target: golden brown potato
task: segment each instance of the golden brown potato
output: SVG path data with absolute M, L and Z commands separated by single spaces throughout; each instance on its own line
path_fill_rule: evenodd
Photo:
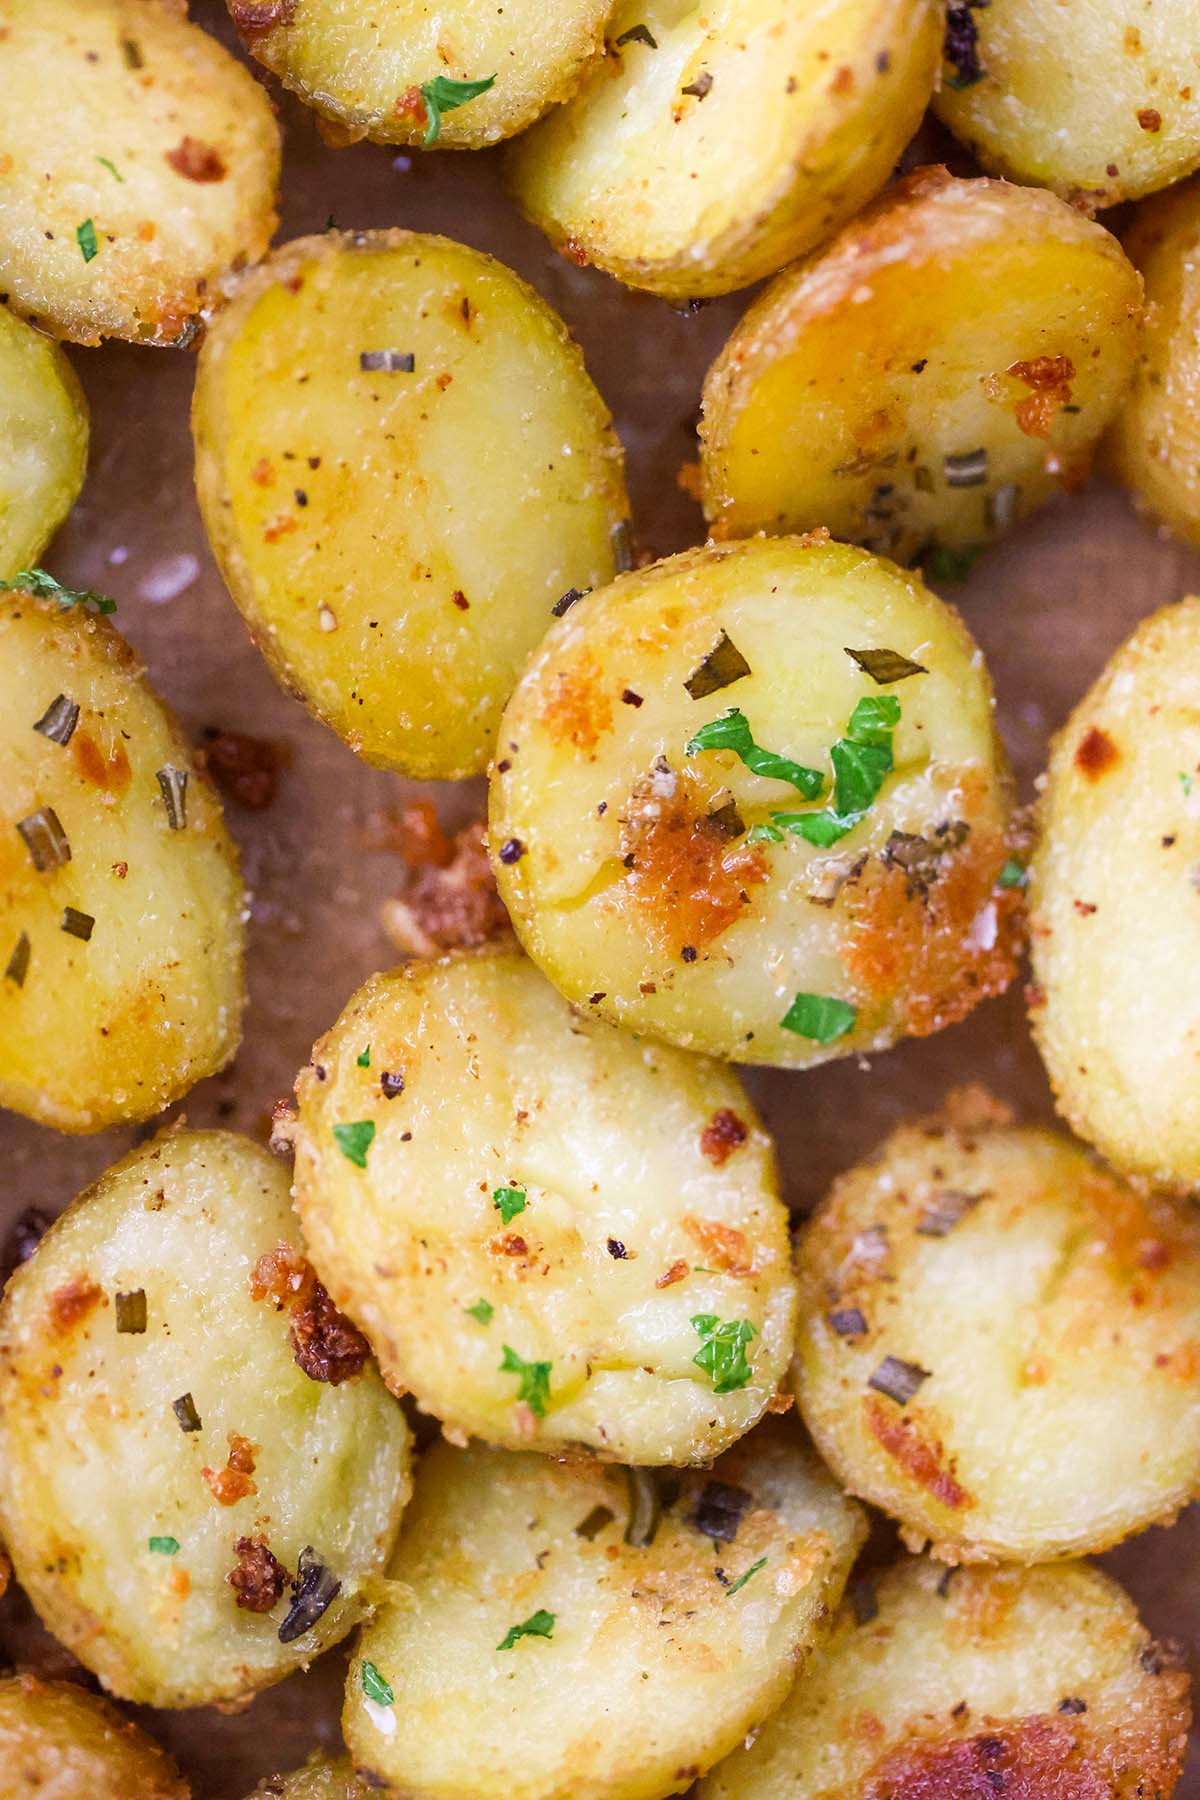
M 380 1790 L 359 1779 L 347 1758 L 334 1762 L 319 1754 L 313 1756 L 302 1768 L 290 1774 L 264 1778 L 249 1800 L 377 1800 Z
M 750 1428 L 773 1399 L 791 1358 L 795 1303 L 786 1212 L 778 1196 L 771 1143 L 732 1071 L 664 1047 L 649 1049 L 594 1018 L 580 1017 L 518 951 L 503 950 L 422 963 L 371 978 L 347 1007 L 298 1080 L 295 1192 L 314 1260 L 335 1298 L 367 1333 L 389 1382 L 459 1433 L 555 1453 L 582 1444 L 610 1459 L 646 1465 L 708 1461 Z
M 0 1104 L 63 1130 L 85 1132 L 151 1116 L 229 1060 L 239 1043 L 242 1005 L 242 886 L 216 793 L 197 766 L 177 724 L 148 685 L 127 643 L 93 608 L 112 603 L 64 590 L 38 570 L 24 586 L 0 597 Z
M 940 117 L 990 171 L 1047 187 L 1094 210 L 1170 185 L 1200 165 L 1200 114 L 1194 98 L 1200 42 L 1200 22 L 1192 0 L 1089 0 L 1087 7 L 1036 0 L 968 0 L 949 8 L 943 81 L 933 103 Z
M 456 777 L 482 771 L 493 746 L 501 708 L 562 595 L 610 580 L 629 547 L 621 452 L 606 411 L 560 318 L 513 273 L 487 256 L 446 239 L 394 231 L 304 238 L 281 249 L 249 279 L 205 340 L 194 405 L 198 492 L 208 532 L 234 599 L 280 680 L 370 762 L 420 776 Z
M 1064 1136 L 1013 1125 L 978 1093 L 969 1093 L 933 1119 L 899 1128 L 873 1157 L 841 1178 L 802 1234 L 798 1251 L 801 1305 L 795 1385 L 802 1412 L 824 1457 L 847 1488 L 897 1516 L 913 1549 L 928 1541 L 945 1560 L 1034 1562 L 1099 1550 L 1152 1523 L 1170 1520 L 1200 1489 L 1200 1219 L 1118 1183 Z
M 773 272 L 826 237 L 882 187 L 926 106 L 935 78 L 943 9 L 933 0 L 837 0 L 797 7 L 788 0 L 735 0 L 707 9 L 670 0 L 620 0 L 608 26 L 611 57 L 590 72 L 578 94 L 523 138 L 512 152 L 512 180 L 520 206 L 573 261 L 594 263 L 629 284 L 675 299 L 722 294 Z
M 423 1458 L 414 1503 L 390 1571 L 396 1590 L 363 1630 L 348 1680 L 342 1727 L 356 1765 L 421 1800 L 653 1800 L 686 1787 L 778 1705 L 835 1607 L 865 1529 L 861 1513 L 841 1494 L 792 1429 L 747 1438 L 706 1473 L 664 1477 L 474 1447 L 462 1452 L 440 1442 Z
M 446 148 L 479 148 L 515 134 L 576 89 L 588 62 L 603 50 L 605 21 L 613 0 L 510 0 L 459 0 L 451 7 L 431 7 L 422 0 L 390 0 L 386 8 L 352 0 L 226 0 L 249 51 L 304 100 L 349 135 L 388 143 L 433 144 Z
M 409 1490 L 407 1426 L 371 1364 L 365 1341 L 334 1308 L 300 1252 L 287 1174 L 262 1147 L 230 1133 L 175 1131 L 131 1152 L 63 1215 L 7 1285 L 0 1311 L 0 1521 L 14 1568 L 45 1624 L 118 1696 L 164 1707 L 241 1700 L 304 1665 L 348 1632 L 363 1612 L 365 1588 L 386 1565 Z
M 70 509 L 84 480 L 90 423 L 84 393 L 65 355 L 57 345 L 0 305 L 0 578 L 9 578 L 35 562 Z
M 30 1674 L 0 1680 L 0 1800 L 188 1800 L 190 1790 L 169 1757 L 147 1736 L 106 1701 L 67 1682 L 45 1682 Z
M 815 534 L 693 551 L 627 577 L 575 604 L 536 652 L 504 716 L 491 793 L 491 845 L 500 891 L 526 949 L 568 998 L 625 1027 L 737 1061 L 803 1066 L 940 1030 L 1010 982 L 1019 894 L 997 890 L 1010 823 L 1008 787 L 983 660 L 957 615 L 895 566 Z
M 700 1783 L 697 1800 L 962 1800 L 996 1793 L 1035 1800 L 1168 1800 L 1181 1773 L 1189 1723 L 1188 1680 L 1173 1649 L 1152 1642 L 1118 1583 L 1083 1563 L 1031 1570 L 945 1570 L 916 1559 L 905 1561 L 841 1609 L 832 1636 L 762 1730 Z
M 1188 598 L 1146 619 L 1115 655 L 1053 744 L 1041 809 L 1042 841 L 1030 869 L 1033 969 L 1031 1021 L 1062 1112 L 1072 1127 L 1117 1166 L 1191 1189 L 1200 1181 L 1200 933 L 1197 865 L 1200 860 L 1200 599 Z
M 990 180 L 956 180 L 939 168 L 919 170 L 850 224 L 828 248 L 779 276 L 740 322 L 706 378 L 700 431 L 705 513 L 718 537 L 828 527 L 834 535 L 908 562 L 920 557 L 942 577 L 1062 486 L 1075 487 L 1088 472 L 1092 450 L 1132 376 L 1140 308 L 1139 278 L 1113 237 L 1050 194 Z
M 274 196 L 280 161 L 279 133 L 269 101 L 252 76 L 211 37 L 186 21 L 182 9 L 145 0 L 0 0 L 5 79 L 0 101 L 0 289 L 16 310 L 55 334 L 88 344 L 110 335 L 156 345 L 188 340 L 200 315 L 219 300 L 222 277 L 264 253 L 275 225 Z

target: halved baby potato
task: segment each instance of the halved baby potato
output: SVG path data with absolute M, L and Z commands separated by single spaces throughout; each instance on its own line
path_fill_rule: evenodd
M 229 271 L 263 255 L 274 227 L 281 140 L 271 104 L 248 70 L 174 6 L 145 0 L 0 0 L 5 80 L 0 96 L 0 290 L 17 311 L 54 334 L 89 344 L 111 335 L 153 345 L 187 341 L 203 313 L 220 299 L 220 284 Z
M 122 1159 L 63 1215 L 7 1285 L 0 1311 L 0 1512 L 4 1541 L 22 1583 L 47 1627 L 118 1696 L 162 1707 L 242 1700 L 308 1662 L 350 1630 L 363 1611 L 365 1587 L 386 1565 L 410 1488 L 407 1426 L 371 1364 L 366 1344 L 316 1282 L 300 1250 L 286 1171 L 262 1147 L 231 1133 L 168 1132 Z
M 1052 1568 L 947 1571 L 925 1560 L 907 1559 L 842 1607 L 829 1638 L 771 1720 L 699 1785 L 696 1800 L 956 1800 L 991 1794 L 1168 1800 L 1181 1773 L 1190 1719 L 1187 1676 L 1173 1650 L 1150 1639 L 1124 1590 L 1097 1569 L 1078 1563 Z
M 39 570 L 20 588 L 0 594 L 0 1104 L 64 1131 L 87 1132 L 151 1116 L 230 1060 L 240 1040 L 242 1000 L 243 895 L 234 848 L 224 828 L 218 795 L 197 765 L 178 725 L 148 684 L 129 646 L 93 607 L 112 603 L 62 589 Z
M 980 1095 L 969 1093 L 933 1119 L 902 1127 L 866 1162 L 842 1177 L 804 1230 L 798 1248 L 801 1312 L 795 1379 L 802 1414 L 829 1465 L 847 1488 L 898 1518 L 913 1549 L 928 1540 L 944 1560 L 1033 1562 L 1103 1549 L 1151 1523 L 1169 1521 L 1200 1489 L 1200 1218 L 1117 1182 L 1064 1136 L 1011 1124 Z
M 593 1016 L 577 1014 L 519 952 L 504 949 L 416 964 L 371 978 L 320 1043 L 297 1085 L 295 1192 L 314 1260 L 336 1299 L 368 1334 L 387 1379 L 459 1434 L 554 1452 L 581 1444 L 607 1458 L 646 1465 L 707 1461 L 747 1431 L 774 1398 L 791 1356 L 795 1305 L 786 1211 L 778 1195 L 772 1147 L 735 1075 L 719 1065 L 624 1036 Z
M 133 1800 L 187 1800 L 191 1791 L 166 1753 L 107 1701 L 69 1682 L 44 1681 L 28 1673 L 0 1680 L 0 1800 Z
M 1041 841 L 1030 869 L 1033 971 L 1031 1022 L 1063 1116 L 1115 1166 L 1192 1189 L 1200 1180 L 1200 724 L 1200 599 L 1193 596 L 1146 618 L 1114 656 L 1053 743 L 1040 809 Z
M 484 769 L 502 708 L 561 596 L 608 581 L 628 554 L 628 526 L 621 451 L 606 410 L 563 323 L 536 293 L 503 265 L 451 240 L 401 231 L 309 237 L 285 246 L 251 276 L 205 338 L 194 403 L 198 495 L 210 538 L 233 596 L 279 679 L 369 762 L 422 777 L 461 777 Z
M 695 0 L 620 0 L 607 27 L 611 56 L 589 73 L 578 93 L 513 147 L 511 173 L 520 206 L 573 261 L 594 263 L 629 284 L 676 300 L 724 293 L 772 273 L 828 236 L 883 186 L 925 109 L 935 80 L 943 14 L 935 0 L 828 0 L 798 7 L 787 0 L 724 0 L 714 7 Z
M 87 465 L 89 418 L 84 393 L 63 351 L 50 339 L 30 327 L 5 307 L 0 305 L 0 578 L 8 578 L 35 563 L 70 509 L 82 485 Z
M 984 179 L 957 180 L 940 168 L 917 171 L 844 229 L 831 246 L 777 277 L 736 328 L 706 379 L 700 430 L 705 513 L 718 537 L 828 527 L 833 534 L 906 562 L 942 548 L 980 548 L 1062 486 L 1075 487 L 1088 472 L 1092 449 L 1128 385 L 1134 364 L 1141 296 L 1139 278 L 1114 237 L 1049 193 Z
M 352 1764 L 343 1758 L 333 1762 L 318 1752 L 301 1768 L 290 1774 L 264 1778 L 248 1800 L 378 1800 L 379 1790 L 371 1788 L 355 1774 Z
M 620 580 L 574 605 L 536 652 L 503 718 L 491 794 L 490 842 L 501 894 L 527 950 L 568 998 L 625 1027 L 737 1061 L 803 1066 L 940 1030 L 1011 981 L 1021 899 L 1015 889 L 998 890 L 1010 827 L 1009 789 L 986 670 L 958 615 L 894 565 L 816 535 L 695 550 Z
M 474 1447 L 462 1452 L 440 1442 L 422 1460 L 414 1502 L 389 1573 L 396 1589 L 362 1632 L 348 1680 L 342 1728 L 356 1766 L 416 1800 L 651 1800 L 684 1789 L 779 1704 L 836 1604 L 865 1531 L 864 1521 L 792 1431 L 747 1438 L 706 1473 L 664 1477 Z
M 391 0 L 385 8 L 350 0 L 227 0 L 232 18 L 250 52 L 304 100 L 351 135 L 387 143 L 432 144 L 447 148 L 479 148 L 515 134 L 576 89 L 588 62 L 603 50 L 605 22 L 613 0 L 512 0 L 457 0 L 453 7 L 430 7 L 425 0 Z

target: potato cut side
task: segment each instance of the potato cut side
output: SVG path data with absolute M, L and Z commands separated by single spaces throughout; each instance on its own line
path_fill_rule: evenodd
M 8 1285 L 0 1311 L 0 1521 L 14 1568 L 44 1622 L 115 1695 L 162 1707 L 240 1701 L 308 1662 L 348 1632 L 362 1614 L 366 1588 L 386 1564 L 409 1491 L 407 1426 L 369 1360 L 367 1345 L 332 1305 L 303 1258 L 285 1170 L 253 1141 L 223 1132 L 176 1131 L 131 1152 L 67 1211 Z
M 348 133 L 386 143 L 435 143 L 442 148 L 479 148 L 515 134 L 575 90 L 589 61 L 602 52 L 611 0 L 520 0 L 461 0 L 452 8 L 432 8 L 421 0 L 390 0 L 386 7 L 367 5 L 361 0 L 227 0 L 231 15 L 249 51 L 307 103 Z M 461 96 L 454 88 L 490 82 L 482 93 Z
M 141 0 L 0 0 L 5 72 L 0 107 L 0 290 L 15 309 L 53 334 L 91 345 L 108 335 L 156 345 L 185 341 L 216 302 L 227 272 L 263 255 L 274 227 L 281 140 L 271 104 L 251 74 L 208 34 L 187 22 L 180 7 Z
M 29 1673 L 0 1680 L 0 1800 L 132 1800 L 188 1800 L 190 1789 L 169 1757 L 150 1738 L 107 1701 L 69 1682 L 44 1681 Z
M 894 565 L 816 535 L 691 551 L 621 580 L 573 606 L 532 659 L 505 714 L 491 792 L 490 842 L 501 892 L 524 946 L 568 998 L 628 1028 L 738 1061 L 803 1066 L 941 1029 L 1010 982 L 1019 894 L 995 889 L 1007 855 L 1010 798 L 986 671 L 958 616 Z
M 369 762 L 421 776 L 458 777 L 483 770 L 491 751 L 501 710 L 561 595 L 607 582 L 628 554 L 628 527 L 621 452 L 607 413 L 561 320 L 533 291 L 497 261 L 446 239 L 392 231 L 302 239 L 283 248 L 250 278 L 204 342 L 194 406 L 198 491 L 208 533 L 234 598 L 278 677 Z
M 972 552 L 1001 534 L 1060 487 L 1075 488 L 1087 475 L 1093 446 L 1116 408 L 1132 375 L 1141 299 L 1139 278 L 1114 238 L 1051 194 L 984 179 L 958 180 L 932 167 L 915 173 L 843 230 L 831 246 L 780 275 L 740 322 L 706 378 L 701 433 L 705 512 L 717 536 L 735 537 L 827 527 L 836 535 L 905 561 L 924 559 L 934 576 L 952 574 L 938 551 Z
M 97 598 L 69 594 L 35 573 L 41 599 L 22 589 L 0 595 L 0 1104 L 67 1131 L 87 1132 L 153 1115 L 228 1061 L 240 1041 L 242 998 L 243 895 L 235 852 L 224 826 L 218 799 L 175 722 L 145 681 L 131 650 L 107 621 L 88 610 Z
M 1200 905 L 1195 874 L 1200 852 L 1200 599 L 1188 598 L 1146 619 L 1115 655 L 1053 744 L 1040 813 L 1042 840 L 1030 870 L 1034 982 L 1031 1020 L 1061 1111 L 1074 1129 L 1118 1167 L 1191 1188 L 1200 1180 Z
M 86 469 L 90 421 L 83 391 L 64 353 L 53 342 L 0 305 L 0 578 L 6 579 L 35 563 L 70 509 L 82 485 Z
M 370 1787 L 355 1774 L 352 1764 L 344 1757 L 334 1762 L 316 1753 L 302 1768 L 290 1774 L 264 1778 L 248 1800 L 378 1800 L 378 1790 Z
M 522 139 L 512 152 L 512 180 L 520 206 L 573 261 L 594 263 L 627 283 L 675 299 L 723 294 L 773 272 L 829 235 L 882 187 L 927 104 L 935 78 L 943 12 L 932 0 L 826 0 L 798 7 L 786 0 L 725 0 L 714 8 L 677 0 L 621 0 L 608 25 L 610 57 L 590 71 L 577 95 Z
M 779 1704 L 837 1602 L 866 1526 L 803 1445 L 792 1428 L 746 1439 L 707 1472 L 669 1478 L 474 1447 L 462 1452 L 440 1442 L 423 1459 L 412 1510 L 390 1571 L 397 1590 L 362 1632 L 347 1684 L 343 1729 L 355 1765 L 415 1800 L 487 1800 L 501 1792 L 516 1800 L 654 1800 L 687 1786 Z
M 1150 1794 L 1168 1800 L 1181 1773 L 1190 1717 L 1187 1677 L 1172 1650 L 1151 1640 L 1123 1589 L 1099 1571 L 1079 1562 L 1054 1568 L 947 1571 L 925 1560 L 906 1560 L 842 1607 L 828 1641 L 763 1730 L 700 1783 L 696 1800 L 958 1800 L 991 1792 L 1057 1800 L 1141 1800 Z
M 1153 1523 L 1169 1521 L 1200 1488 L 1200 1220 L 1118 1183 L 1067 1139 L 1043 1130 L 1016 1127 L 970 1092 L 933 1119 L 900 1128 L 871 1159 L 841 1178 L 803 1233 L 797 1254 L 802 1304 L 795 1377 L 800 1408 L 824 1456 L 846 1487 L 897 1517 L 914 1548 L 928 1540 L 945 1560 L 1031 1562 L 1100 1550 Z

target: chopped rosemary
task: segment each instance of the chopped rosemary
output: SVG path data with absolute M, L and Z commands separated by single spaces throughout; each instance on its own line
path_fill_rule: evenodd
M 33 729 L 60 746 L 65 746 L 69 743 L 78 722 L 80 711 L 79 704 L 60 692 L 51 702 L 39 719 L 34 722 Z

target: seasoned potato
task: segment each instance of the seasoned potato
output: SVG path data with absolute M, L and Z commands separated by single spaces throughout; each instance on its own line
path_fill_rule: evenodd
M 1042 840 L 1029 873 L 1032 902 L 1033 1028 L 1064 1117 L 1116 1166 L 1189 1187 L 1200 1181 L 1200 915 L 1196 872 L 1200 849 L 1200 599 L 1189 598 L 1144 620 L 1073 713 L 1052 747 L 1041 811 Z
M 371 1788 L 357 1777 L 349 1761 L 341 1758 L 335 1763 L 320 1755 L 314 1755 L 302 1768 L 290 1774 L 264 1778 L 249 1800 L 377 1800 L 379 1789 Z
M 188 1800 L 189 1790 L 169 1757 L 131 1722 L 106 1701 L 68 1682 L 44 1682 L 30 1674 L 0 1680 L 0 1800 L 134 1800 Z
M 674 1477 L 669 1491 L 651 1475 L 473 1447 L 462 1452 L 440 1442 L 423 1459 L 414 1504 L 390 1571 L 397 1593 L 363 1631 L 349 1675 L 343 1727 L 355 1764 L 420 1800 L 651 1800 L 686 1787 L 778 1705 L 841 1593 L 864 1530 L 862 1516 L 789 1432 L 746 1439 L 706 1473 Z
M 749 1429 L 775 1395 L 792 1351 L 794 1311 L 787 1214 L 777 1194 L 772 1147 L 735 1075 L 718 1065 L 634 1040 L 574 1011 L 519 952 L 502 950 L 424 963 L 372 978 L 350 1003 L 298 1081 L 296 1193 L 312 1255 L 335 1297 L 367 1332 L 388 1380 L 456 1430 L 502 1444 L 552 1450 L 583 1443 L 608 1458 L 641 1464 L 705 1462 Z
M 801 1410 L 823 1455 L 846 1487 L 898 1517 L 915 1548 L 928 1539 L 946 1560 L 1031 1562 L 1102 1549 L 1152 1523 L 1169 1519 L 1200 1490 L 1200 1218 L 1119 1184 L 1063 1136 L 1013 1125 L 979 1094 L 966 1094 L 943 1115 L 897 1130 L 874 1157 L 841 1178 L 802 1234 L 797 1255 L 802 1300 L 795 1382 Z
M 798 7 L 786 0 L 730 0 L 709 9 L 673 0 L 620 0 L 608 26 L 612 56 L 589 73 L 579 93 L 514 146 L 511 165 L 516 197 L 525 211 L 573 261 L 594 263 L 627 283 L 675 299 L 722 294 L 773 272 L 829 235 L 882 187 L 926 106 L 936 74 L 942 7 L 933 0 L 830 0 Z
M 90 344 L 110 335 L 156 345 L 188 340 L 200 314 L 210 308 L 228 271 L 263 255 L 275 225 L 274 196 L 280 161 L 279 134 L 270 103 L 250 73 L 176 7 L 147 0 L 0 0 L 5 75 L 0 107 L 0 288 L 16 310 L 57 335 Z
M 906 561 L 941 547 L 980 547 L 1047 498 L 1057 485 L 1075 486 L 1087 474 L 1091 450 L 1127 387 L 1133 368 L 1140 304 L 1139 278 L 1113 237 L 1050 194 L 984 179 L 958 180 L 934 167 L 917 172 L 845 229 L 829 248 L 778 276 L 737 327 L 706 379 L 701 430 L 704 507 L 718 537 L 829 527 L 833 534 Z
M 819 535 L 693 551 L 627 577 L 573 606 L 540 647 L 504 715 L 491 796 L 491 846 L 501 892 L 527 950 L 566 995 L 621 1025 L 739 1061 L 802 1066 L 941 1029 L 1011 980 L 1017 892 L 993 890 L 1006 859 L 1008 788 L 983 661 L 958 618 L 913 576 Z
M 550 8 L 541 0 L 457 0 L 452 7 L 432 7 L 423 0 L 391 0 L 386 8 L 356 0 L 234 0 L 226 2 L 250 52 L 303 99 L 350 134 L 388 143 L 434 143 L 447 148 L 478 148 L 515 134 L 577 88 L 587 62 L 601 51 L 612 0 L 559 0 Z M 484 91 L 463 94 L 463 86 Z
M 0 1310 L 0 1520 L 17 1575 L 47 1626 L 117 1695 L 165 1707 L 241 1699 L 299 1667 L 346 1634 L 362 1611 L 363 1588 L 385 1566 L 409 1490 L 408 1433 L 402 1414 L 370 1365 L 366 1343 L 329 1301 L 300 1252 L 286 1174 L 264 1149 L 233 1133 L 180 1131 L 163 1135 L 122 1159 L 64 1214 L 7 1286 Z
M 0 578 L 7 578 L 35 562 L 70 509 L 83 482 L 87 459 L 89 425 L 86 401 L 78 381 L 62 350 L 0 305 Z
M 1085 6 L 1026 0 L 970 0 L 950 7 L 943 81 L 934 103 L 939 116 L 988 168 L 1022 182 L 1035 182 L 1097 209 L 1170 185 L 1200 165 L 1200 115 L 1194 98 L 1200 42 L 1200 24 L 1193 0 L 1092 0 Z
M 610 419 L 562 322 L 534 292 L 498 262 L 443 238 L 389 231 L 302 239 L 281 249 L 249 279 L 204 342 L 194 406 L 198 491 L 207 529 L 232 594 L 280 679 L 370 762 L 421 776 L 458 777 L 482 770 L 490 754 L 501 709 L 561 596 L 609 580 L 628 548 L 621 452 Z
M 1187 1679 L 1172 1651 L 1151 1641 L 1118 1583 L 1083 1563 L 1031 1570 L 947 1570 L 914 1558 L 905 1561 L 841 1609 L 831 1637 L 765 1727 L 699 1785 L 698 1800 L 931 1800 L 961 1800 L 994 1792 L 1059 1800 L 1168 1800 L 1180 1775 L 1190 1716 Z
M 0 594 L 0 1096 L 0 1104 L 67 1131 L 86 1132 L 153 1115 L 230 1059 L 239 1042 L 242 1004 L 242 887 L 215 791 L 197 768 L 178 726 L 146 683 L 130 648 L 106 620 L 89 612 L 98 597 L 66 593 L 39 570 L 31 580 L 41 599 L 24 589 Z

